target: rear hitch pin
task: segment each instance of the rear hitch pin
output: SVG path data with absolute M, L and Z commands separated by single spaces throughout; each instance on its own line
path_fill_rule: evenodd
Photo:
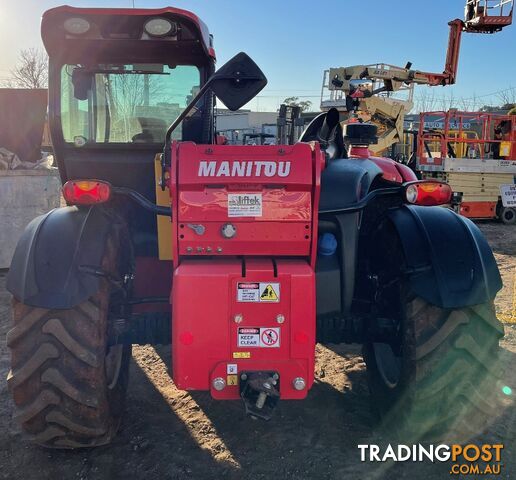
M 260 393 L 256 402 L 256 408 L 260 409 L 260 411 L 263 407 L 267 398 L 267 394 L 264 392 L 260 392 Z
M 272 416 L 274 410 L 280 398 L 279 377 L 279 373 L 272 371 L 250 371 L 241 373 L 239 385 L 241 397 L 244 403 L 246 413 L 253 418 L 259 418 L 265 420 L 269 420 Z

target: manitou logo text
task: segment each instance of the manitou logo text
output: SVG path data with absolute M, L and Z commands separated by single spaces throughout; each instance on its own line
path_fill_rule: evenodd
M 201 161 L 199 165 L 198 176 L 201 177 L 259 177 L 261 176 L 272 177 L 276 176 L 281 177 L 285 177 L 289 176 L 291 162 L 255 161 L 235 161 L 231 163 L 227 161 L 218 162 L 214 161 Z

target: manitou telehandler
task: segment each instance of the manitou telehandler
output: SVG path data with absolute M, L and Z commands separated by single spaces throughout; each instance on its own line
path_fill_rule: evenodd
M 105 444 L 114 437 L 122 414 L 132 344 L 172 343 L 172 378 L 179 389 L 209 391 L 215 400 L 241 399 L 248 415 L 269 420 L 279 399 L 303 400 L 314 382 L 315 343 L 362 342 L 372 399 L 382 425 L 414 441 L 429 438 L 465 439 L 483 429 L 497 413 L 498 343 L 504 332 L 494 313 L 493 300 L 502 283 L 491 250 L 475 224 L 444 207 L 452 193 L 445 183 L 418 180 L 409 168 L 388 159 L 371 157 L 367 146 L 376 142 L 376 126 L 352 123 L 343 132 L 336 109 L 322 114 L 309 125 L 298 144 L 286 146 L 228 146 L 215 143 L 214 96 L 232 110 L 242 107 L 266 85 L 266 78 L 250 58 L 242 52 L 215 72 L 215 54 L 207 27 L 193 13 L 177 9 L 82 9 L 63 6 L 44 13 L 41 32 L 49 57 L 49 122 L 67 206 L 32 220 L 18 243 L 6 284 L 13 297 L 14 326 L 6 338 L 13 357 L 8 380 L 20 423 L 36 444 L 57 448 L 90 447 Z

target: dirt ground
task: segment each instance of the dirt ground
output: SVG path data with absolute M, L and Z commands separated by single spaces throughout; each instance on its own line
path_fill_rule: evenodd
M 317 375 L 315 384 L 306 401 L 298 402 L 281 401 L 273 420 L 266 423 L 245 418 L 241 402 L 216 402 L 206 393 L 189 393 L 178 391 L 174 386 L 167 371 L 170 355 L 168 348 L 134 347 L 126 416 L 118 436 L 112 445 L 87 451 L 62 452 L 46 450 L 30 445 L 12 419 L 13 409 L 5 380 L 9 367 L 9 357 L 4 337 L 9 327 L 9 295 L 5 289 L 5 271 L 0 276 L 0 478 L 5 479 L 147 479 L 366 479 L 438 479 L 450 477 L 449 465 L 427 463 L 361 463 L 357 444 L 397 444 L 396 440 L 380 436 L 373 428 L 363 361 L 358 347 L 345 345 L 333 348 L 318 346 Z M 514 282 L 516 274 L 516 227 L 507 227 L 492 223 L 479 224 L 492 246 L 504 278 L 505 287 L 497 299 L 497 313 L 508 322 L 514 312 Z M 495 478 L 516 478 L 516 412 L 512 406 L 507 406 L 489 429 L 472 443 L 504 443 L 502 474 Z M 507 324 L 503 346 L 504 362 L 508 366 L 505 383 L 516 391 L 516 324 Z

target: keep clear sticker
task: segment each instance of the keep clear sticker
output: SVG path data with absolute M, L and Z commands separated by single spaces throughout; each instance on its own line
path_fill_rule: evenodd
M 239 282 L 237 285 L 237 301 L 245 303 L 246 302 L 280 302 L 280 283 L 260 282 Z
M 238 347 L 276 348 L 280 348 L 280 328 L 278 327 L 273 328 L 265 327 L 258 328 L 252 327 L 238 327 Z
M 237 194 L 228 194 L 228 217 L 262 217 L 262 193 L 239 193 Z
M 260 329 L 252 327 L 239 327 L 238 330 L 238 347 L 259 347 L 260 339 Z

